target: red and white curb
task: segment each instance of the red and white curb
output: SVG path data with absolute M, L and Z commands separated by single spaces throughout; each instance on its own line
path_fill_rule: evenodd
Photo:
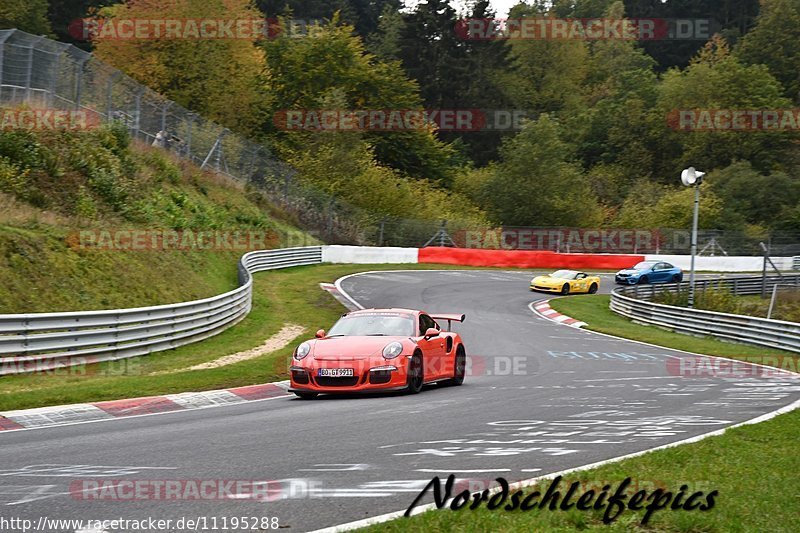
M 289 381 L 279 382 L 200 392 L 193 392 L 127 399 L 0 412 L 0 431 L 41 428 L 62 425 L 164 413 L 238 404 L 288 396 Z
M 541 316 L 549 320 L 576 328 L 580 328 L 587 325 L 585 322 L 579 321 L 566 315 L 564 315 L 551 308 L 548 300 L 534 304 L 531 306 L 534 311 Z
M 329 293 L 346 308 L 350 311 L 355 311 L 361 309 L 361 307 L 345 293 L 341 290 L 338 284 L 324 283 L 320 283 L 320 288 Z

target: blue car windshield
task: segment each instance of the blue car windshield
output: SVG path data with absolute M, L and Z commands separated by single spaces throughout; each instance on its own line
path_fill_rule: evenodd
M 371 313 L 369 314 L 359 314 L 342 317 L 328 332 L 328 336 L 414 336 L 415 322 L 411 315 Z
M 638 270 L 647 270 L 652 268 L 655 264 L 655 262 L 650 262 L 644 261 L 646 262 L 641 262 L 637 264 L 633 267 L 633 269 Z

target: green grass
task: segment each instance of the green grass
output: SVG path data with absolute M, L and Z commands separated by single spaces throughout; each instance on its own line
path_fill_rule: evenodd
M 51 374 L 7 376 L 0 378 L 0 411 L 64 404 L 223 388 L 269 382 L 287 378 L 292 349 L 299 338 L 283 349 L 245 361 L 213 369 L 175 372 L 161 375 L 155 373 L 184 369 L 194 365 L 255 347 L 279 331 L 286 322 L 306 327 L 306 337 L 321 327 L 326 329 L 344 312 L 341 304 L 317 286 L 321 282 L 331 282 L 345 275 L 366 270 L 425 269 L 433 265 L 320 265 L 257 273 L 255 277 L 252 312 L 240 323 L 218 335 L 199 343 L 122 361 L 61 370 Z M 463 267 L 438 266 L 434 268 L 459 269 Z
M 583 296 L 553 299 L 549 303 L 554 310 L 586 323 L 585 329 L 690 352 L 750 360 L 755 357 L 782 355 L 797 356 L 784 351 L 739 344 L 723 342 L 709 337 L 698 337 L 676 333 L 654 326 L 637 324 L 609 310 L 610 295 L 587 295 Z
M 561 483 L 561 494 L 571 482 L 581 481 L 586 489 L 610 483 L 614 487 L 628 477 L 651 494 L 657 486 L 676 493 L 683 484 L 689 485 L 689 493 L 699 490 L 705 493 L 715 490 L 719 491 L 715 506 L 707 511 L 662 510 L 654 513 L 646 527 L 640 524 L 644 512 L 624 511 L 610 526 L 602 523 L 602 511 L 554 510 L 509 511 L 480 509 L 452 511 L 448 509 L 430 511 L 408 519 L 403 518 L 361 530 L 372 532 L 489 532 L 601 530 L 614 532 L 631 531 L 658 532 L 797 532 L 797 519 L 800 514 L 800 498 L 797 493 L 797 473 L 800 468 L 800 456 L 796 450 L 800 432 L 800 411 L 796 410 L 763 423 L 731 429 L 724 434 L 693 443 L 658 451 L 586 471 L 566 475 Z M 538 489 L 543 493 L 550 481 L 539 484 Z M 410 495 L 405 503 L 409 505 L 415 495 Z M 525 494 L 537 489 L 527 488 Z

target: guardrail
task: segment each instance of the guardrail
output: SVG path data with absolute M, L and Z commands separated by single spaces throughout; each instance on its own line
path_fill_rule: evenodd
M 660 285 L 635 285 L 618 288 L 612 291 L 610 309 L 637 322 L 658 326 L 690 335 L 709 336 L 724 340 L 791 351 L 800 353 L 800 323 L 714 312 L 662 304 L 648 301 L 661 291 L 675 292 L 686 289 L 688 283 L 671 283 Z M 730 290 L 734 295 L 752 295 L 770 291 L 774 285 L 800 287 L 800 275 L 785 275 L 780 277 L 772 275 L 763 280 L 761 276 L 696 280 L 696 289 L 722 288 Z
M 49 371 L 65 367 L 122 359 L 174 348 L 202 340 L 217 334 L 234 325 L 249 313 L 252 300 L 252 274 L 261 271 L 322 263 L 322 246 L 250 251 L 239 260 L 239 287 L 231 291 L 205 299 L 166 305 L 125 309 L 76 312 L 0 315 L 0 375 L 18 374 L 36 371 Z

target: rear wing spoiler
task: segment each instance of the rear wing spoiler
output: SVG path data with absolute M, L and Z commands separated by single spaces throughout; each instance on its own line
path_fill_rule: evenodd
M 435 320 L 446 320 L 448 323 L 447 330 L 451 330 L 452 323 L 453 321 L 460 322 L 464 322 L 466 317 L 465 314 L 431 314 L 430 316 Z

